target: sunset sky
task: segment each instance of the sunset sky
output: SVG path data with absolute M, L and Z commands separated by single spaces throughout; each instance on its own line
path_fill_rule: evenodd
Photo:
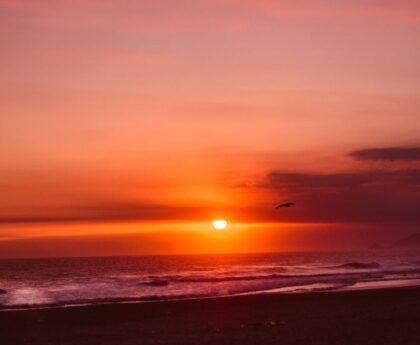
M 137 0 L 0 0 L 0 257 L 112 255 L 281 251 L 366 248 L 373 243 L 386 245 L 420 228 L 420 1 L 388 0 L 300 0 Z M 211 220 L 219 218 L 229 220 L 229 228 L 219 232 L 212 229 Z M 289 209 L 275 210 L 276 204 L 292 200 L 297 204 Z

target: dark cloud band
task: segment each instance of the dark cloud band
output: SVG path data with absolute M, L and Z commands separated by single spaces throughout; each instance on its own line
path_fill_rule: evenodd
M 415 161 L 420 160 L 420 147 L 390 147 L 386 148 L 376 148 L 364 149 L 351 152 L 349 155 L 350 156 L 356 159 L 362 160 L 379 161 Z

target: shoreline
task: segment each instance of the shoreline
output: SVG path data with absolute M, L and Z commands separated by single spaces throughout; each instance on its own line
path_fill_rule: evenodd
M 23 310 L 16 310 L 0 313 L 0 333 L 6 344 L 29 344 L 33 345 L 58 344 L 214 344 L 320 344 L 420 344 L 420 287 L 394 287 L 382 289 L 318 292 L 290 294 L 266 294 L 172 301 L 162 301 L 150 303 L 120 303 L 58 308 Z
M 0 313 L 5 312 L 58 309 L 85 307 L 107 305 L 158 303 L 201 300 L 242 297 L 247 296 L 272 295 L 285 295 L 306 294 L 325 293 L 346 292 L 372 290 L 416 288 L 420 288 L 420 278 L 408 278 L 404 279 L 399 279 L 380 281 L 357 282 L 353 285 L 345 285 L 341 286 L 327 283 L 318 283 L 294 286 L 289 286 L 278 288 L 234 294 L 214 296 L 203 296 L 183 298 L 142 299 L 142 297 L 122 298 L 118 298 L 101 301 L 87 301 L 71 303 L 60 303 L 42 304 L 30 306 L 16 305 L 0 305 Z M 314 290 L 305 290 L 305 288 L 317 285 L 326 285 L 326 287 L 315 288 Z M 330 287 L 327 285 L 333 285 Z

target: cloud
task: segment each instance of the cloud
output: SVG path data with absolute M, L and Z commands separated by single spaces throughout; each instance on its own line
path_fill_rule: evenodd
M 264 187 L 284 187 L 290 190 L 326 189 L 349 188 L 355 188 L 369 185 L 370 184 L 383 184 L 416 185 L 420 185 L 420 170 L 414 169 L 409 169 L 405 170 L 383 171 L 373 170 L 375 171 L 367 171 L 344 173 L 321 174 L 317 173 L 281 172 L 273 172 L 268 175 L 268 184 L 262 185 Z
M 242 7 L 236 5 L 229 0 L 215 1 L 206 0 L 200 1 L 183 0 L 131 1 L 121 1 L 111 0 L 71 1 L 35 0 L 31 1 L 19 0 L 0 0 L 0 10 L 11 14 L 13 24 L 15 17 L 24 16 L 26 25 L 35 23 L 38 27 L 70 30 L 83 29 L 89 29 L 90 34 L 94 32 L 110 32 L 113 36 L 118 31 L 137 33 L 143 35 L 147 32 L 155 31 L 160 33 L 170 31 L 172 35 L 175 32 L 196 32 L 200 30 L 207 31 L 210 25 L 213 31 L 233 30 L 233 32 L 242 31 L 254 26 L 253 20 L 245 16 L 238 16 L 238 9 Z
M 375 177 L 376 173 L 340 173 L 326 174 L 290 172 L 273 172 L 268 175 L 269 181 L 268 187 L 283 187 L 294 190 L 309 189 L 320 189 L 346 187 L 355 187 L 372 181 Z
M 119 203 L 115 204 L 109 203 L 107 204 L 81 204 L 77 206 L 71 206 L 64 208 L 48 208 L 42 211 L 37 211 L 37 214 L 33 214 L 22 212 L 16 215 L 0 215 L 0 224 L 39 223 L 84 223 L 134 221 L 174 220 L 197 219 L 204 211 L 196 207 L 181 206 L 159 205 L 137 204 L 133 203 L 129 204 Z
M 34 223 L 89 223 L 131 222 L 152 221 L 194 221 L 210 219 L 220 212 L 229 215 L 235 222 L 286 222 L 309 223 L 332 222 L 420 222 L 420 170 L 416 169 L 385 171 L 373 170 L 326 174 L 320 173 L 291 172 L 275 171 L 269 173 L 263 183 L 252 186 L 256 194 L 263 192 L 264 198 L 256 204 L 242 207 L 241 205 L 223 207 L 223 211 L 209 206 L 183 205 L 163 205 L 129 202 L 96 201 L 76 203 L 62 207 L 45 205 L 35 209 L 23 208 L 18 212 L 0 214 L 0 225 Z M 282 213 L 274 209 L 276 202 L 284 200 L 296 202 L 296 206 Z
M 265 224 L 259 227 L 244 228 L 240 232 L 240 236 L 226 236 L 221 238 L 220 233 L 200 231 L 158 231 L 143 233 L 91 234 L 25 238 L 15 239 L 7 239 L 0 241 L 0 258 L 29 257 L 34 257 L 97 256 L 104 256 L 174 254 L 227 253 L 238 252 L 236 253 L 271 251 L 294 251 L 328 249 L 333 250 L 342 249 L 355 249 L 366 248 L 366 243 L 363 239 L 367 229 L 374 232 L 376 228 L 363 226 L 359 227 L 352 225 L 351 229 L 344 224 L 338 232 L 335 226 L 327 227 L 323 225 L 315 226 L 283 226 L 281 231 L 275 226 Z M 354 239 L 354 233 L 361 234 L 359 241 Z M 384 229 L 381 227 L 382 234 Z
M 358 150 L 352 152 L 348 155 L 358 160 L 373 161 L 413 161 L 420 160 L 420 147 L 390 147 L 386 148 L 374 148 Z
M 417 20 L 420 16 L 420 4 L 416 1 L 412 1 L 380 0 L 376 0 L 367 2 L 355 0 L 351 1 L 340 1 L 334 2 L 323 0 L 318 1 L 306 0 L 297 2 L 289 0 L 285 1 L 269 0 L 247 0 L 240 3 L 250 5 L 255 7 L 268 10 L 277 15 L 291 15 L 291 14 L 311 16 L 312 17 L 322 15 L 331 15 L 335 16 L 340 15 L 361 15 L 375 17 L 381 17 L 399 20 Z
M 416 169 L 408 169 L 406 170 L 383 171 L 373 170 L 326 174 L 316 173 L 290 172 L 275 171 L 268 174 L 267 179 L 260 187 L 267 189 L 279 200 L 290 200 L 296 202 L 296 207 L 287 212 L 281 212 L 281 219 L 285 221 L 322 222 L 420 222 L 420 171 Z
M 357 0 L 332 2 L 324 0 L 316 1 L 311 0 L 297 1 L 287 0 L 283 1 L 273 0 L 199 0 L 193 1 L 189 0 L 127 1 L 106 0 L 100 1 L 94 0 L 88 1 L 16 0 L 0 0 L 0 9 L 7 10 L 26 15 L 33 14 L 42 16 L 38 22 L 46 25 L 74 27 L 76 25 L 97 29 L 99 28 L 112 30 L 121 29 L 144 29 L 186 30 L 204 28 L 213 23 L 212 30 L 241 29 L 255 26 L 254 19 L 258 14 L 257 10 L 272 16 L 291 17 L 358 16 L 362 15 L 376 18 L 381 17 L 404 21 L 417 21 L 420 17 L 420 7 L 417 1 L 372 1 L 366 2 Z M 213 25 L 218 22 L 218 26 Z

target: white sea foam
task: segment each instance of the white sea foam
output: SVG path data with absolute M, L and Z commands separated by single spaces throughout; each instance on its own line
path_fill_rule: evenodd
M 412 252 L 380 252 L 334 253 L 295 253 L 182 256 L 74 258 L 64 259 L 0 260 L 0 288 L 8 292 L 0 296 L 0 309 L 74 305 L 84 304 L 147 301 L 224 296 L 255 293 L 285 293 L 357 288 L 375 288 L 398 285 L 420 285 L 420 253 Z

